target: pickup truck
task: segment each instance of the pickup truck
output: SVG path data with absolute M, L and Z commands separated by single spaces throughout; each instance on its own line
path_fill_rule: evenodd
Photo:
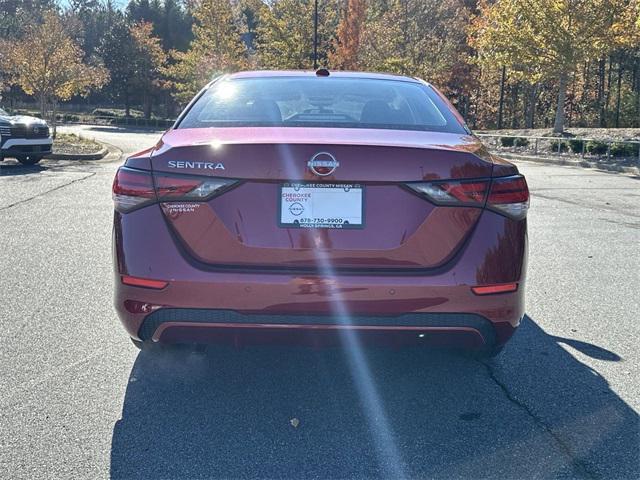
M 0 108 L 0 161 L 10 157 L 15 158 L 21 163 L 25 165 L 32 165 L 37 163 L 46 155 L 51 153 L 53 143 L 48 125 L 45 121 L 35 117 L 19 115 L 17 116 L 12 116 Z

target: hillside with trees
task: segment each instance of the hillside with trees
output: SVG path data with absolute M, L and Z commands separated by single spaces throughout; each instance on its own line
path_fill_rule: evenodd
M 421 77 L 439 87 L 454 103 L 472 128 L 551 128 L 560 133 L 566 127 L 640 127 L 640 0 L 318 0 L 317 64 L 332 69 L 383 71 Z M 314 0 L 132 0 L 122 7 L 108 0 L 0 0 L 0 90 L 4 107 L 33 102 L 44 116 L 68 105 L 113 106 L 129 116 L 134 108 L 145 117 L 171 118 L 211 77 L 242 69 L 311 69 L 314 64 Z

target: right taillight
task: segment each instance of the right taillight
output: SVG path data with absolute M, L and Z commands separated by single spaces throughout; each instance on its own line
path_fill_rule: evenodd
M 490 179 L 460 180 L 453 180 L 413 183 L 407 183 L 406 186 L 423 196 L 436 205 L 451 206 L 460 206 L 485 207 L 514 219 L 523 219 L 526 215 L 529 204 L 529 191 L 524 177 L 520 175 L 506 177 L 501 177 Z
M 487 198 L 487 208 L 491 209 L 515 219 L 521 219 L 525 218 L 529 207 L 529 193 L 527 184 L 525 178 L 520 175 L 513 176 L 494 178 L 491 183 L 489 194 Z
M 452 180 L 448 181 L 440 181 L 424 183 L 406 183 L 407 187 L 422 195 L 426 196 L 429 200 L 438 205 L 467 206 L 476 206 L 481 207 L 484 205 L 489 185 L 489 180 L 457 181 Z

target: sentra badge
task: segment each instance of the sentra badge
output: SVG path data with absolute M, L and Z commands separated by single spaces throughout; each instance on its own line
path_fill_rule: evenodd
M 168 161 L 168 168 L 185 169 L 202 169 L 221 170 L 225 170 L 225 166 L 221 163 L 203 162 L 179 161 Z

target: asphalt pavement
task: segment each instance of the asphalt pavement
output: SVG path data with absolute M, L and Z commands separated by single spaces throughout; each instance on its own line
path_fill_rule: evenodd
M 627 479 L 640 477 L 640 353 L 639 269 L 640 265 L 640 178 L 585 169 L 520 162 L 532 193 L 529 227 L 530 247 L 526 318 L 516 335 L 497 359 L 485 362 L 444 351 L 365 349 L 362 358 L 340 349 L 317 350 L 281 347 L 209 348 L 204 352 L 140 352 L 130 343 L 112 308 L 111 183 L 121 156 L 113 154 L 105 160 L 89 162 L 44 161 L 36 167 L 23 167 L 8 159 L 0 165 L 0 478 L 402 478 L 540 478 Z M 107 127 L 72 127 L 74 131 L 113 145 L 125 153 L 149 147 L 160 133 Z

